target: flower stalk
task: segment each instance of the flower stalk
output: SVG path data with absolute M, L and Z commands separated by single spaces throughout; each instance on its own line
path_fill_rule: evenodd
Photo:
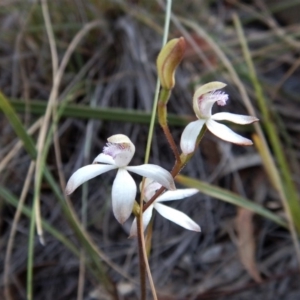
M 137 237 L 138 243 L 139 259 L 140 279 L 140 294 L 141 292 L 140 299 L 142 299 L 142 300 L 146 299 L 146 269 L 143 251 L 144 242 L 143 239 L 143 229 L 141 228 L 142 224 L 142 210 L 140 215 L 139 213 L 136 217 L 137 219 L 137 233 L 138 231 Z

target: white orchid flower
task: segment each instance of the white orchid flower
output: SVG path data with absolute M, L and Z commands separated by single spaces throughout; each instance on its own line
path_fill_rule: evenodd
M 193 97 L 193 108 L 198 120 L 188 124 L 182 133 L 180 145 L 183 153 L 186 154 L 192 153 L 195 149 L 197 138 L 202 128 L 205 124 L 209 131 L 221 139 L 233 143 L 241 145 L 253 145 L 252 141 L 237 134 L 226 126 L 215 121 L 223 121 L 224 120 L 233 122 L 240 125 L 250 124 L 259 120 L 255 117 L 235 114 L 225 112 L 217 113 L 212 115 L 212 106 L 216 101 L 218 105 L 225 106 L 228 99 L 228 94 L 217 90 L 224 88 L 226 84 L 219 82 L 210 82 L 198 88 Z
M 133 172 L 142 176 L 151 178 L 159 183 L 166 188 L 172 190 L 176 190 L 173 178 L 168 171 L 159 166 L 151 164 L 146 164 L 138 166 L 128 166 L 135 152 L 135 147 L 129 138 L 121 133 L 110 137 L 107 144 L 104 148 L 102 153 L 95 158 L 93 164 L 85 166 L 79 169 L 72 175 L 67 184 L 66 189 L 66 194 L 70 194 L 79 186 L 83 183 L 101 174 L 114 169 L 119 169 L 113 183 L 112 190 L 112 204 L 113 212 L 117 220 L 122 224 L 128 219 L 132 211 L 137 191 L 136 183 L 128 172 L 128 171 Z
M 197 224 L 190 218 L 185 214 L 175 209 L 162 204 L 159 202 L 178 200 L 191 196 L 199 192 L 197 189 L 191 188 L 186 189 L 178 189 L 174 191 L 167 191 L 161 195 L 147 208 L 143 214 L 143 225 L 144 231 L 149 223 L 154 209 L 160 214 L 167 219 L 189 230 L 200 232 L 201 230 L 198 224 Z M 147 177 L 145 181 L 144 194 L 144 199 L 147 203 L 155 193 L 162 186 L 158 183 L 148 178 Z M 135 217 L 130 232 L 130 237 L 133 237 L 137 235 L 137 222 Z

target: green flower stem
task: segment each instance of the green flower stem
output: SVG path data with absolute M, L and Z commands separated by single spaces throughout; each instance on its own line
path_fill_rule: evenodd
M 176 145 L 172 135 L 169 129 L 169 127 L 167 121 L 167 103 L 169 99 L 171 94 L 171 90 L 163 88 L 160 93 L 160 97 L 158 103 L 158 117 L 159 123 L 161 126 L 168 142 L 173 152 L 177 162 L 180 162 L 180 156 Z
M 173 90 L 162 88 L 160 92 L 159 98 L 159 102 L 161 102 L 165 104 L 165 106 L 168 102 L 171 95 L 171 91 Z

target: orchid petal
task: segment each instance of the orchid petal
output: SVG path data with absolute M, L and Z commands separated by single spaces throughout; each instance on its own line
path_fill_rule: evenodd
M 151 219 L 153 211 L 153 205 L 150 205 L 143 213 L 143 229 L 145 230 L 147 227 Z M 133 237 L 137 236 L 137 219 L 135 218 L 132 224 L 130 231 L 130 237 Z
M 67 195 L 71 194 L 75 189 L 83 183 L 101 174 L 116 168 L 116 166 L 109 165 L 93 164 L 92 165 L 88 165 L 83 167 L 79 169 L 74 173 L 73 173 L 68 182 L 65 191 Z
M 226 84 L 221 82 L 215 81 L 214 82 L 210 82 L 203 85 L 198 88 L 197 89 L 194 94 L 193 99 L 197 99 L 203 95 L 210 92 L 224 88 L 226 85 Z
M 132 158 L 135 152 L 135 146 L 127 136 L 122 134 L 116 134 L 107 139 L 108 141 L 107 145 L 103 148 L 103 153 L 112 157 L 114 161 L 114 164 L 118 166 L 119 167 L 124 167 L 128 165 Z
M 166 188 L 171 190 L 175 190 L 176 189 L 174 181 L 172 176 L 168 171 L 161 167 L 153 164 L 143 164 L 145 165 L 135 166 L 127 166 L 126 168 L 127 170 L 135 173 L 141 175 L 141 176 L 150 178 L 157 182 Z
M 198 120 L 190 123 L 186 126 L 182 134 L 180 144 L 181 149 L 184 154 L 188 154 L 192 153 L 195 149 L 197 138 L 206 120 Z
M 96 163 L 103 163 L 108 164 L 115 165 L 115 163 L 114 159 L 110 156 L 103 153 L 101 153 L 94 159 L 93 164 Z
M 198 88 L 195 92 L 193 98 L 193 108 L 195 113 L 199 119 L 205 119 L 210 117 L 211 115 L 211 109 L 215 102 L 223 99 L 226 101 L 222 101 L 223 105 L 225 104 L 227 99 L 229 97 L 222 92 L 216 92 L 216 91 L 225 87 L 227 85 L 223 83 L 215 81 L 216 82 L 211 82 L 203 85 Z
M 136 195 L 137 189 L 135 182 L 129 173 L 124 168 L 120 168 L 118 171 L 112 186 L 112 204 L 113 212 L 115 216 L 119 223 L 123 224 L 129 217 L 132 211 Z
M 116 144 L 114 143 L 121 144 L 123 143 L 128 144 L 132 144 L 131 140 L 125 135 L 123 134 L 116 134 L 106 139 L 110 143 Z
M 198 224 L 197 224 L 190 218 L 185 214 L 177 210 L 164 205 L 159 203 L 154 203 L 154 207 L 158 212 L 160 214 L 167 219 L 189 230 L 197 231 L 200 232 L 201 230 Z
M 156 199 L 155 203 L 158 202 L 171 201 L 176 200 L 180 200 L 184 198 L 189 197 L 199 192 L 199 190 L 197 189 L 192 188 L 189 188 L 185 189 L 178 189 L 174 191 L 167 191 Z
M 211 116 L 211 119 L 218 121 L 227 120 L 225 121 L 230 121 L 234 123 L 243 125 L 248 124 L 250 124 L 256 121 L 258 121 L 259 120 L 255 117 L 245 115 L 241 115 L 225 112 L 219 112 L 221 113 L 217 113 Z
M 221 139 L 225 141 L 226 141 L 241 145 L 253 145 L 252 141 L 237 134 L 231 130 L 231 129 L 224 125 L 218 123 L 213 120 L 208 120 L 206 123 L 207 128 L 215 135 Z
M 103 154 L 110 156 L 113 160 L 114 161 L 114 165 L 118 166 L 120 168 L 125 167 L 128 165 L 131 160 L 133 156 L 135 151 L 135 147 L 131 142 L 129 143 L 112 143 L 110 142 L 106 144 L 106 145 L 103 149 Z M 118 134 L 121 135 L 122 137 L 122 134 Z

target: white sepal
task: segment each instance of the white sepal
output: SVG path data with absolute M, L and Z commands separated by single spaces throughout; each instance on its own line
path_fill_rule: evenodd
M 216 121 L 220 121 L 224 120 L 233 122 L 234 123 L 243 125 L 250 124 L 256 121 L 258 121 L 259 120 L 255 117 L 245 115 L 241 115 L 225 112 L 219 112 L 221 113 L 217 113 L 211 116 L 211 120 L 212 119 Z
M 188 154 L 192 153 L 195 149 L 196 143 L 197 138 L 205 122 L 205 120 L 198 120 L 190 123 L 186 126 L 182 134 L 180 144 L 181 149 L 184 154 Z
M 167 201 L 180 200 L 184 198 L 189 197 L 199 192 L 199 190 L 197 189 L 192 188 L 189 188 L 185 189 L 178 189 L 174 191 L 167 191 L 160 196 L 154 201 L 157 202 L 162 202 Z
M 206 123 L 207 128 L 215 135 L 221 139 L 225 141 L 241 145 L 253 145 L 252 141 L 237 134 L 231 130 L 231 129 L 224 125 L 216 122 L 215 121 L 210 119 Z
M 124 168 L 120 168 L 118 171 L 112 187 L 112 204 L 113 212 L 115 216 L 119 223 L 123 224 L 129 217 L 132 211 L 136 195 L 137 189 L 135 182 L 129 173 Z
M 150 178 L 157 182 L 166 188 L 170 190 L 174 190 L 176 189 L 174 181 L 172 176 L 168 171 L 161 167 L 153 164 L 143 164 L 145 165 L 135 166 L 130 166 L 126 167 L 127 170 L 135 173 L 141 175 L 141 176 Z
M 164 205 L 159 203 L 154 203 L 154 207 L 158 212 L 160 214 L 167 219 L 189 230 L 200 232 L 201 230 L 198 224 L 197 224 L 190 218 L 185 214 L 177 210 Z
M 79 169 L 74 173 L 73 173 L 68 182 L 65 191 L 67 195 L 71 194 L 75 189 L 83 183 L 101 174 L 116 168 L 116 166 L 111 165 L 93 164 L 92 165 L 88 165 L 83 167 Z

